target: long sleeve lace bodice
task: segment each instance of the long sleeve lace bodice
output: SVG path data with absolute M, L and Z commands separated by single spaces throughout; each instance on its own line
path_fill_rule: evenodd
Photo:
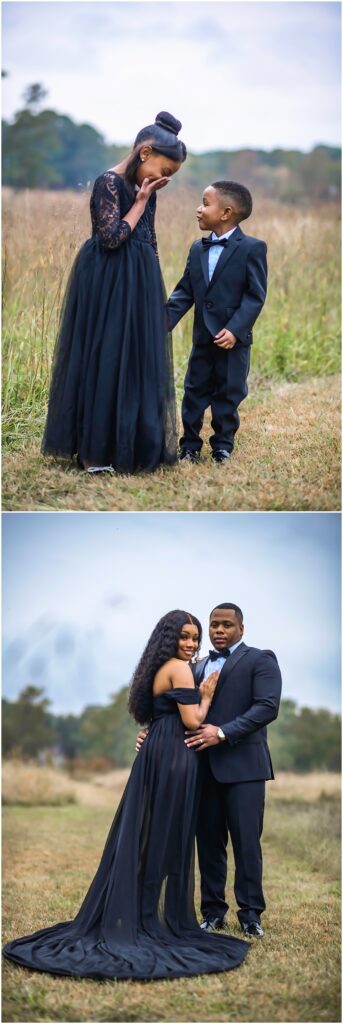
M 118 177 L 114 172 L 108 171 L 96 179 L 91 196 L 90 207 L 93 235 L 98 235 L 104 249 L 116 249 L 127 240 L 131 233 L 131 228 L 127 221 L 122 217 L 122 206 L 118 183 Z M 131 206 L 127 205 L 126 214 Z
M 158 257 L 157 243 L 154 222 L 155 218 L 156 196 L 153 192 L 133 232 L 125 216 L 131 208 L 134 202 L 134 197 L 122 179 L 116 172 L 106 171 L 96 179 L 91 196 L 90 207 L 93 234 L 99 237 L 102 248 L 106 250 L 112 250 L 117 249 L 131 237 L 132 233 L 137 240 L 149 242 Z

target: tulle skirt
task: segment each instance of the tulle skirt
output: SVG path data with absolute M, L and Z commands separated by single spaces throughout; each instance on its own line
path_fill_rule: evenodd
M 131 473 L 136 469 L 151 471 L 161 463 L 174 463 L 177 452 L 177 432 L 171 338 L 167 331 L 164 306 L 165 294 L 159 263 L 153 246 L 133 236 L 116 250 L 103 250 L 96 235 L 85 242 L 76 258 L 69 278 L 62 309 L 60 327 L 55 349 L 48 412 L 42 447 L 44 453 L 70 457 L 77 453 L 80 460 L 99 465 L 112 465 L 118 472 Z

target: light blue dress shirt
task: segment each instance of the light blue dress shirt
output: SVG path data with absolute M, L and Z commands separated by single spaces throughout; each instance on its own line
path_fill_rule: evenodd
M 211 280 L 217 263 L 220 256 L 223 251 L 223 247 L 219 245 L 214 247 L 214 245 L 209 248 L 208 262 L 209 280 Z M 221 241 L 223 239 L 229 238 L 236 229 L 237 225 L 224 234 L 220 236 Z M 219 237 L 212 231 L 211 239 L 214 240 Z
M 216 671 L 220 672 L 227 658 L 223 657 L 218 658 L 214 661 L 208 660 L 204 672 L 203 679 L 206 679 L 212 672 Z M 243 641 L 241 640 L 229 647 L 230 652 L 230 656 Z

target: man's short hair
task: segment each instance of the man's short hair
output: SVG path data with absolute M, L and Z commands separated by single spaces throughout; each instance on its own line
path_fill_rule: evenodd
M 234 610 L 241 624 L 243 623 L 243 613 L 239 606 L 233 603 L 221 603 L 216 605 L 212 610 L 210 614 L 210 619 L 215 609 L 229 609 Z
M 238 182 L 222 180 L 222 181 L 213 182 L 212 187 L 218 191 L 223 197 L 229 201 L 231 198 L 234 202 L 235 208 L 237 213 L 238 221 L 246 219 L 251 215 L 253 206 L 252 197 L 248 188 Z

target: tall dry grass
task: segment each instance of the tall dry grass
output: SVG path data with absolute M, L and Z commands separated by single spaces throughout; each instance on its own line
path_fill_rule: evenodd
M 89 195 L 35 191 L 16 192 L 4 188 L 3 221 L 3 441 L 11 450 L 21 450 L 30 436 L 40 436 L 44 419 L 52 355 L 61 300 L 71 265 L 79 247 L 90 234 Z M 269 290 L 267 304 L 256 326 L 251 381 L 269 381 L 274 378 L 296 381 L 307 375 L 320 376 L 336 372 L 339 365 L 340 294 L 339 243 L 339 212 L 334 204 L 303 210 L 274 203 L 260 202 L 250 220 L 243 225 L 244 230 L 267 240 L 269 255 Z M 189 246 L 198 233 L 194 212 L 200 196 L 189 190 L 174 192 L 171 184 L 171 192 L 160 196 L 158 202 L 157 230 L 162 268 L 168 294 L 183 271 Z M 190 346 L 192 317 L 190 312 L 174 332 L 175 369 L 177 389 L 180 396 Z
M 126 768 L 111 770 L 104 772 L 84 772 L 82 778 L 72 776 L 62 769 L 39 765 L 35 762 L 25 763 L 15 758 L 8 758 L 3 761 L 2 782 L 3 803 L 10 805 L 45 806 L 66 803 L 79 803 L 83 805 L 112 804 L 114 800 L 119 800 L 129 777 L 130 770 Z M 329 772 L 312 772 L 305 774 L 286 772 L 278 772 L 276 778 L 267 788 L 267 799 L 272 802 L 280 800 L 313 803 L 324 798 L 338 798 L 340 794 L 341 780 L 339 773 Z
M 6 805 L 37 806 L 59 806 L 77 802 L 76 789 L 65 774 L 45 766 L 39 766 L 35 764 L 26 764 L 17 759 L 4 760 L 2 774 L 2 802 Z

